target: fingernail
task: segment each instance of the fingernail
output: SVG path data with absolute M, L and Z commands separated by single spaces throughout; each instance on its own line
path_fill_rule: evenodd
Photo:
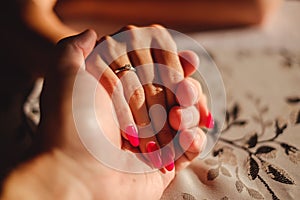
M 205 127 L 209 128 L 213 128 L 214 126 L 214 120 L 210 112 L 209 112 L 207 117 L 206 120 Z
M 165 147 L 164 154 L 164 163 L 168 164 L 164 167 L 169 171 L 172 171 L 174 168 L 174 157 L 173 152 L 170 147 L 166 146 L 168 147 Z
M 151 141 L 147 143 L 146 148 L 147 153 L 149 153 L 148 156 L 154 167 L 159 168 L 162 166 L 162 161 L 160 156 L 159 153 L 158 149 L 159 149 L 155 142 Z
M 181 124 L 182 128 L 189 128 L 194 126 L 198 123 L 200 119 L 199 120 L 200 115 L 199 117 L 199 112 L 196 107 L 192 106 L 191 107 L 182 109 L 182 120 Z
M 197 90 L 193 84 L 188 81 L 185 80 L 179 84 L 177 89 L 176 91 L 178 100 L 180 105 L 186 107 L 193 105 L 196 103 L 198 95 Z
M 193 84 L 190 84 L 189 91 L 190 89 L 189 93 L 190 92 L 191 95 L 192 93 L 191 99 L 194 105 L 196 103 L 198 95 L 198 91 L 197 90 Z
M 172 162 L 172 163 L 164 167 L 169 171 L 172 171 L 174 168 L 174 162 Z
M 130 125 L 126 127 L 125 132 L 128 139 L 131 145 L 135 147 L 139 146 L 139 141 L 138 134 L 136 128 L 132 125 Z
M 193 120 L 194 116 L 191 110 L 189 109 L 182 109 L 182 123 L 187 124 L 187 123 L 191 123 Z

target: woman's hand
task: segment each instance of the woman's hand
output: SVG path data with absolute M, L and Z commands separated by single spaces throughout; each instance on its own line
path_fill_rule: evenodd
M 206 138 L 204 133 L 198 126 L 205 126 L 210 129 L 213 125 L 213 120 L 207 108 L 205 95 L 202 92 L 200 84 L 195 80 L 188 77 L 194 72 L 199 63 L 197 55 L 190 51 L 185 51 L 178 54 L 176 45 L 168 31 L 163 27 L 159 25 L 151 25 L 153 26 L 140 28 L 133 26 L 128 26 L 111 36 L 107 36 L 102 38 L 92 54 L 88 57 L 86 65 L 87 70 L 103 85 L 110 95 L 114 104 L 121 131 L 124 138 L 129 141 L 132 146 L 137 147 L 143 153 L 155 152 L 145 157 L 151 162 L 153 166 L 160 169 L 164 167 L 170 171 L 174 169 L 174 160 L 177 170 L 182 168 L 199 154 L 204 146 Z M 124 70 L 120 70 L 127 65 L 128 69 Z

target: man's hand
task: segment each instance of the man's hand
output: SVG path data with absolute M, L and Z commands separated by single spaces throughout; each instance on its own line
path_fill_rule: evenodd
M 59 43 L 56 49 L 57 55 L 50 71 L 46 74 L 44 86 L 41 99 L 41 110 L 42 114 L 39 132 L 40 136 L 38 143 L 43 149 L 42 153 L 18 168 L 8 178 L 4 186 L 3 195 L 3 199 L 27 199 L 28 196 L 32 199 L 113 199 L 159 199 L 163 192 L 174 176 L 174 171 L 163 174 L 158 170 L 151 173 L 136 174 L 117 171 L 102 164 L 93 157 L 82 144 L 77 133 L 72 111 L 72 96 L 73 88 L 77 73 L 81 76 L 93 77 L 81 68 L 87 55 L 92 51 L 96 42 L 96 34 L 89 30 L 79 35 L 65 39 Z M 103 87 L 100 84 L 95 93 L 97 102 L 96 109 L 96 115 L 104 133 L 113 145 L 121 150 L 121 136 L 119 128 L 115 124 L 112 112 L 107 111 L 111 104 L 111 99 Z M 90 119 L 82 118 L 88 123 Z

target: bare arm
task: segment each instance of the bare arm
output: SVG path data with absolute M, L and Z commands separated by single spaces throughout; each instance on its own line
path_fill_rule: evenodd
M 90 19 L 127 24 L 148 25 L 152 23 L 160 23 L 168 27 L 173 28 L 193 29 L 198 30 L 214 28 L 220 28 L 247 25 L 262 24 L 266 22 L 277 10 L 282 0 L 274 0 L 270 1 L 266 0 L 216 0 L 212 1 L 208 0 L 169 1 L 171 0 L 155 1 L 139 1 L 133 0 L 127 1 L 111 0 L 113 1 L 90 0 L 78 1 L 80 0 L 61 0 L 57 2 L 56 0 L 27 0 L 23 1 L 12 1 L 9 6 L 4 5 L 4 7 L 8 7 L 8 11 L 12 13 L 19 12 L 19 16 L 24 25 L 37 34 L 55 43 L 65 37 L 79 33 L 67 25 L 62 21 L 70 19 Z
M 122 22 L 126 24 L 134 24 L 143 25 L 151 23 L 160 23 L 169 27 L 183 28 L 191 28 L 200 30 L 210 28 L 222 28 L 227 27 L 248 25 L 261 24 L 265 23 L 277 10 L 282 0 L 275 0 L 271 1 L 263 0 L 216 0 L 212 1 L 208 0 L 200 0 L 196 1 L 192 0 L 184 1 L 172 1 L 168 0 L 158 1 L 138 1 L 134 0 L 128 1 L 120 1 L 116 0 L 108 1 L 97 1 L 93 0 L 85 1 L 78 1 L 70 0 L 68 1 L 60 1 L 57 7 L 58 14 L 63 18 L 67 19 L 72 17 L 85 18 L 89 18 L 89 17 L 114 21 Z
M 47 153 L 40 155 L 34 159 L 20 166 L 11 173 L 4 183 L 2 190 L 1 200 L 12 200 L 29 199 L 33 200 L 42 199 L 70 199 L 74 200 L 81 199 L 90 199 L 91 197 L 87 187 L 83 184 L 81 180 L 85 170 L 80 168 L 73 160 L 69 158 L 59 151 L 52 151 L 51 153 Z

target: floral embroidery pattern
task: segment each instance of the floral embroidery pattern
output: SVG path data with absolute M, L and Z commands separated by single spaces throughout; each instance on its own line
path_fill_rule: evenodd
M 271 195 L 273 200 L 279 199 L 275 192 L 268 183 L 269 180 L 263 177 L 261 173 L 265 173 L 267 177 L 282 184 L 293 185 L 295 184 L 295 180 L 291 177 L 287 171 L 269 161 L 271 159 L 275 159 L 278 151 L 282 151 L 294 165 L 300 163 L 300 150 L 295 146 L 279 140 L 288 128 L 293 128 L 293 126 L 300 125 L 300 110 L 295 110 L 291 113 L 289 121 L 280 119 L 266 120 L 264 116 L 268 111 L 268 107 L 264 105 L 261 105 L 260 99 L 256 99 L 250 97 L 256 107 L 258 114 L 251 117 L 254 122 L 259 124 L 260 130 L 255 132 L 245 134 L 240 138 L 232 140 L 227 139 L 223 136 L 236 126 L 245 127 L 249 121 L 239 118 L 240 107 L 237 103 L 233 105 L 231 109 L 226 111 L 226 123 L 225 127 L 222 131 L 222 136 L 220 137 L 219 144 L 213 149 L 212 156 L 217 159 L 209 158 L 205 160 L 206 165 L 211 166 L 207 173 L 207 180 L 212 181 L 221 175 L 236 179 L 235 183 L 235 187 L 238 193 L 246 191 L 251 198 L 256 199 L 264 199 L 264 196 L 258 191 L 247 186 L 239 177 L 239 167 L 237 164 L 237 158 L 235 152 L 237 150 L 245 152 L 248 156 L 245 158 L 247 170 L 247 175 L 250 181 L 254 181 L 258 180 L 263 184 L 265 188 Z M 300 97 L 289 97 L 285 99 L 287 103 L 293 105 L 300 104 Z M 273 126 L 273 137 L 266 139 L 262 139 L 265 133 L 267 128 Z M 226 166 L 235 167 L 235 176 L 232 175 Z

